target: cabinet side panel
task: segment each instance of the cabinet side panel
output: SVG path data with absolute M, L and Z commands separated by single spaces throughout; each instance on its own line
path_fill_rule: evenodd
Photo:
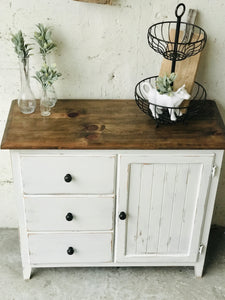
M 12 164 L 13 174 L 14 185 L 17 210 L 19 225 L 20 246 L 21 256 L 23 271 L 24 279 L 29 279 L 31 274 L 31 269 L 29 253 L 29 249 L 27 235 L 27 229 L 26 220 L 25 209 L 23 193 L 22 186 L 22 181 L 21 172 L 20 159 L 19 152 L 12 150 L 11 153 Z

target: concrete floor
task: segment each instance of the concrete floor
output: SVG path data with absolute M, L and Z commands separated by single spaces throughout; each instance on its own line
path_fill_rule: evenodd
M 197 280 L 194 276 L 193 268 L 182 268 L 180 267 L 166 268 L 71 268 L 35 269 L 31 280 L 27 281 L 23 280 L 20 260 L 18 236 L 17 230 L 9 229 L 0 229 L 0 300 L 58 300 L 98 300 L 102 299 L 111 300 L 143 300 L 147 299 L 174 300 L 193 299 L 204 300 L 225 299 L 225 239 L 224 228 L 214 227 L 211 232 L 205 267 L 205 273 L 203 278 Z

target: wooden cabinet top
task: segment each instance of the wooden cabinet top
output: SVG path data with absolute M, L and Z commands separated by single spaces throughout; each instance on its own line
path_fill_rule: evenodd
M 7 123 L 1 145 L 1 149 L 147 149 L 225 149 L 225 128 L 217 107 L 214 101 L 207 100 L 198 116 L 186 123 L 178 123 L 170 125 L 161 125 L 157 128 L 154 120 L 139 110 L 134 100 L 59 100 L 53 109 L 50 117 L 42 117 L 38 108 L 34 114 L 26 115 L 21 113 L 18 108 L 16 99 L 12 103 Z

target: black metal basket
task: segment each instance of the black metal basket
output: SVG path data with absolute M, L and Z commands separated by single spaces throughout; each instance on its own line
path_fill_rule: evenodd
M 170 21 L 157 23 L 151 26 L 148 30 L 147 38 L 149 46 L 155 51 L 160 54 L 166 59 L 172 61 L 171 73 L 175 71 L 176 61 L 180 61 L 197 54 L 202 51 L 205 45 L 207 40 L 207 36 L 205 31 L 198 26 L 185 22 L 181 22 L 181 19 L 185 12 L 186 8 L 184 4 L 182 3 L 177 5 L 175 12 L 175 16 L 177 17 L 177 21 Z
M 180 32 L 179 41 L 175 42 L 175 29 L 178 21 L 169 21 L 167 22 L 163 22 L 152 25 L 148 30 L 148 43 L 151 48 L 158 53 L 162 55 L 165 59 L 179 61 L 195 55 L 202 51 L 205 45 L 207 40 L 207 36 L 205 31 L 199 27 L 195 25 L 183 22 L 180 22 Z
M 206 91 L 202 85 L 196 82 L 195 83 L 191 94 L 191 98 L 189 100 L 185 101 L 178 107 L 167 107 L 155 104 L 146 98 L 143 93 L 143 83 L 145 82 L 151 84 L 152 87 L 155 88 L 158 76 L 153 76 L 148 78 L 144 79 L 137 84 L 135 88 L 135 97 L 136 103 L 141 110 L 146 114 L 154 118 L 157 124 L 172 124 L 178 122 L 187 120 L 192 118 L 197 115 L 205 101 L 199 101 L 202 100 L 206 100 L 207 95 Z M 171 120 L 171 115 L 175 116 L 175 120 Z

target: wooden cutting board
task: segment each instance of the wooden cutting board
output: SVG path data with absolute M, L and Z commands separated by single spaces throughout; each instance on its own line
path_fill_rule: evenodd
M 179 88 L 184 84 L 189 94 L 191 94 L 196 76 L 199 63 L 201 54 L 201 52 L 196 55 L 188 58 L 184 60 L 176 62 L 176 65 L 175 72 L 177 75 L 176 79 L 174 83 L 174 89 L 175 91 Z M 172 61 L 164 59 L 163 60 L 161 66 L 160 73 L 159 71 L 159 76 L 163 76 L 166 74 L 170 74 L 171 72 Z M 193 41 L 195 41 L 199 37 L 196 33 L 193 36 Z M 175 29 L 172 29 L 172 31 L 171 36 L 175 36 Z M 182 32 L 179 37 L 182 38 Z
M 184 84 L 187 91 L 190 95 L 191 95 L 194 84 L 200 59 L 201 53 L 201 52 L 184 60 L 176 62 L 175 72 L 177 76 L 174 82 L 174 92 L 178 89 Z M 163 60 L 161 66 L 160 73 L 159 71 L 159 76 L 163 76 L 166 74 L 170 74 L 171 72 L 172 61 L 164 59 Z M 203 35 L 199 36 L 198 34 L 193 34 L 192 39 L 193 42 L 199 39 L 203 39 Z M 181 103 L 180 107 L 188 107 L 190 100 L 185 100 Z M 175 39 L 175 29 L 171 29 L 171 40 L 174 41 Z M 183 32 L 180 32 L 179 39 L 180 42 L 183 37 Z M 186 109 L 182 109 L 182 113 L 186 113 Z

